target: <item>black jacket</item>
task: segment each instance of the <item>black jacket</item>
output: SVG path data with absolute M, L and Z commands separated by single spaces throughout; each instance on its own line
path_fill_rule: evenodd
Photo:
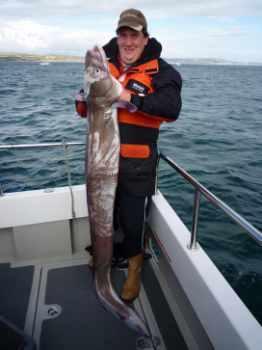
M 177 119 L 182 105 L 180 96 L 182 81 L 180 74 L 169 64 L 160 57 L 162 49 L 161 45 L 157 40 L 152 38 L 148 42 L 139 60 L 132 65 L 135 66 L 142 64 L 154 59 L 158 59 L 159 67 L 159 72 L 153 75 L 152 82 L 154 92 L 143 97 L 136 95 L 132 95 L 131 102 L 136 105 L 139 111 L 149 114 L 153 117 L 160 116 L 169 119 L 172 121 Z M 157 145 L 157 141 L 159 132 L 158 128 L 150 128 L 121 123 L 119 125 L 121 143 L 134 144 L 145 144 L 149 145 L 151 152 L 150 157 L 145 159 L 120 157 L 118 188 L 137 196 L 148 196 L 153 194 L 155 190 L 156 175 L 158 158 Z M 105 52 L 111 63 L 119 68 L 118 57 L 118 48 L 116 38 L 113 38 L 104 48 Z
M 175 120 L 178 118 L 182 104 L 180 95 L 182 84 L 182 80 L 180 74 L 169 64 L 160 57 L 162 49 L 161 45 L 155 38 L 150 38 L 148 43 L 141 57 L 134 65 L 135 66 L 146 62 L 153 59 L 158 59 L 159 63 L 159 72 L 153 76 L 153 81 L 152 81 L 155 92 L 144 97 L 133 95 L 132 96 L 131 102 L 137 106 L 138 110 L 148 114 L 161 116 Z M 109 43 L 104 46 L 105 53 L 112 63 L 118 66 L 118 62 L 117 58 L 118 54 L 118 50 L 116 38 L 113 38 Z

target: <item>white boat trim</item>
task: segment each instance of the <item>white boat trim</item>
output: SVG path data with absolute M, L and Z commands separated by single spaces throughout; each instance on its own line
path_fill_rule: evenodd
M 260 344 L 262 344 L 262 328 L 225 279 L 207 255 L 198 244 L 198 249 L 188 250 L 188 243 L 190 239 L 190 232 L 159 191 L 154 197 L 149 223 L 164 250 L 169 258 L 169 263 L 174 273 L 178 279 L 197 315 L 209 337 L 211 342 L 215 349 L 258 349 Z

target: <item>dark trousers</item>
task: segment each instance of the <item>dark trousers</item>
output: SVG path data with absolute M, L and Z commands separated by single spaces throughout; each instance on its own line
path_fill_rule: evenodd
M 149 202 L 147 196 L 139 196 L 133 195 L 129 193 L 118 188 L 116 195 L 114 217 L 114 226 L 116 230 L 120 226 L 124 236 L 123 241 L 121 245 L 121 255 L 126 258 L 132 257 L 137 255 L 141 253 L 143 249 L 144 233 L 145 220 Z

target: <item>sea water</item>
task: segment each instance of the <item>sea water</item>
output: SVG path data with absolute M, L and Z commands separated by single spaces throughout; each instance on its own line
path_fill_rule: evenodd
M 183 109 L 177 122 L 165 124 L 161 128 L 159 144 L 161 152 L 171 157 L 205 186 L 248 220 L 256 227 L 262 231 L 262 67 L 256 66 L 184 65 L 177 67 L 183 78 Z M 86 121 L 76 116 L 74 106 L 74 96 L 83 85 L 83 65 L 76 63 L 53 63 L 44 66 L 36 62 L 22 62 L 1 60 L 0 68 L 0 144 L 5 144 L 77 141 L 86 143 Z M 262 325 L 262 249 L 240 228 L 225 216 L 222 211 L 214 208 L 203 197 L 201 201 L 198 234 L 198 240 L 228 281 L 257 319 Z M 63 148 L 44 148 L 40 149 L 0 150 L 0 184 L 4 192 L 11 192 L 67 185 L 67 168 Z M 161 160 L 159 170 L 159 187 L 191 230 L 194 189 Z M 76 146 L 69 149 L 70 168 L 73 184 L 84 183 L 84 146 Z

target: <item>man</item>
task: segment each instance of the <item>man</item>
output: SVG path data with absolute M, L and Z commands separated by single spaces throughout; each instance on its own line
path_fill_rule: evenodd
M 124 88 L 119 100 L 118 117 L 121 143 L 120 152 L 119 178 L 115 206 L 115 226 L 119 224 L 124 234 L 124 240 L 121 246 L 121 254 L 128 259 L 128 276 L 122 289 L 121 298 L 127 302 L 131 302 L 138 296 L 140 288 L 140 275 L 143 262 L 143 235 L 146 209 L 149 199 L 155 191 L 156 181 L 156 171 L 158 158 L 157 143 L 159 128 L 162 122 L 170 122 L 176 120 L 181 108 L 181 98 L 180 94 L 182 83 L 181 77 L 177 71 L 160 57 L 162 46 L 155 38 L 149 38 L 146 19 L 140 10 L 130 9 L 121 12 L 116 32 L 118 37 L 113 39 L 107 44 L 103 48 L 109 60 L 109 68 L 112 75 L 121 83 Z M 128 104 L 129 108 L 125 108 Z

